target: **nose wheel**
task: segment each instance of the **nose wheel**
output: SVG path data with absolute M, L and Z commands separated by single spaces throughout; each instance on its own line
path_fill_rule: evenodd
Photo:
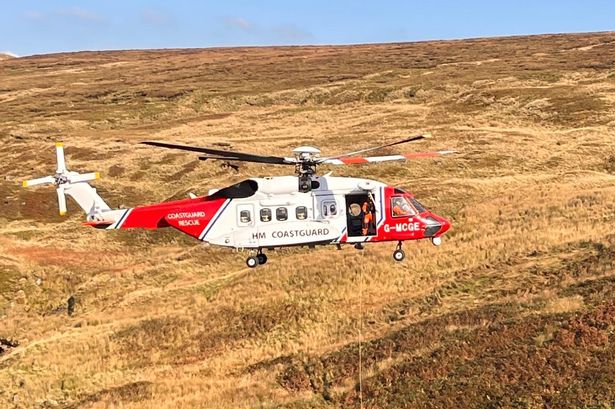
M 250 268 L 254 268 L 258 266 L 258 265 L 262 265 L 266 263 L 268 259 L 266 255 L 260 249 L 257 254 L 253 256 L 249 256 L 246 260 L 246 265 Z
M 399 262 L 405 259 L 405 253 L 402 249 L 402 241 L 399 241 L 396 249 L 393 253 L 393 257 L 395 261 Z

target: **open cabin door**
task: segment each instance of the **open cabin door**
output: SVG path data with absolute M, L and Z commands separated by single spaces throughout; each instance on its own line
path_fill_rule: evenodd
M 364 241 L 369 238 L 377 235 L 378 226 L 384 218 L 381 193 L 383 189 L 376 189 L 373 191 L 367 191 L 349 194 L 345 195 L 345 203 L 347 211 L 347 217 L 346 217 L 348 236 L 348 241 Z

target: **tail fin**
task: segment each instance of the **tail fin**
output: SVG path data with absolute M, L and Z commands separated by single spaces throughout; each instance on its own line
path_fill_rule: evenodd
M 22 186 L 26 187 L 40 185 L 55 185 L 58 198 L 58 202 L 60 215 L 66 215 L 66 200 L 65 195 L 71 196 L 75 201 L 84 211 L 88 215 L 88 219 L 105 211 L 111 210 L 105 201 L 96 193 L 96 189 L 87 183 L 100 177 L 99 172 L 85 173 L 81 174 L 77 172 L 68 171 L 66 167 L 63 144 L 60 142 L 56 142 L 56 151 L 57 169 L 55 174 L 50 176 L 24 181 Z

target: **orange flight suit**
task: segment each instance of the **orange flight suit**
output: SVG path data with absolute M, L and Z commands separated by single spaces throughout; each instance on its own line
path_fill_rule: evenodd
M 363 223 L 362 233 L 364 237 L 365 236 L 368 235 L 369 229 L 369 227 L 373 220 L 373 215 L 371 211 L 369 211 L 369 206 L 367 202 L 364 202 L 363 207 L 362 205 L 362 210 L 364 214 Z

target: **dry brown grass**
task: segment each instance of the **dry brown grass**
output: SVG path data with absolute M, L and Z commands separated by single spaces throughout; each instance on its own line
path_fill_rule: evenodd
M 17 339 L 21 344 L 0 355 L 0 407 L 144 408 L 357 407 L 357 331 L 363 327 L 364 397 L 367 407 L 609 407 L 615 400 L 612 384 L 614 378 L 615 214 L 615 34 L 603 33 L 343 47 L 301 47 L 77 53 L 11 59 L 0 62 L 0 171 L 4 176 L 0 183 L 0 337 Z M 335 175 L 369 176 L 411 190 L 434 211 L 453 220 L 453 227 L 439 249 L 425 243 L 407 243 L 409 259 L 400 265 L 391 260 L 392 245 L 374 245 L 361 252 L 328 248 L 283 250 L 272 254 L 266 268 L 244 269 L 243 254 L 201 245 L 173 231 L 97 231 L 81 227 L 82 216 L 73 205 L 68 220 L 59 218 L 52 190 L 22 190 L 20 178 L 47 174 L 54 166 L 53 140 L 64 139 L 70 168 L 104 172 L 97 189 L 114 205 L 154 202 L 228 184 L 252 175 L 282 175 L 285 169 L 243 164 L 237 173 L 213 163 L 196 163 L 193 156 L 155 150 L 135 144 L 145 138 L 209 145 L 228 142 L 236 149 L 284 155 L 297 144 L 314 144 L 331 153 L 428 129 L 436 136 L 415 149 L 453 148 L 462 152 L 452 159 L 333 169 Z M 65 300 L 73 293 L 77 300 L 75 315 L 66 317 Z

